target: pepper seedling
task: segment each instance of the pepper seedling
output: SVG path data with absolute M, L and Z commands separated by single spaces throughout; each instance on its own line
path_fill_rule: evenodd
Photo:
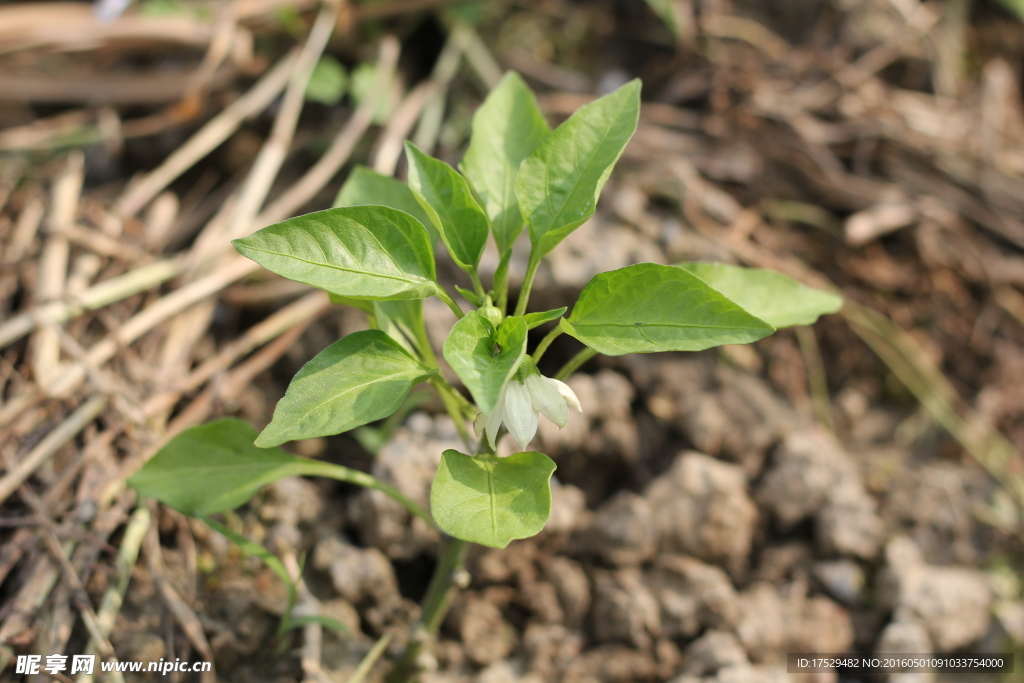
M 805 287 L 777 273 L 718 264 L 637 264 L 595 276 L 569 309 L 528 313 L 531 288 L 542 259 L 594 215 L 601 190 L 638 125 L 641 83 L 635 80 L 579 109 L 555 130 L 550 130 L 531 91 L 517 74 L 509 72 L 474 115 L 471 144 L 458 170 L 407 143 L 408 185 L 359 167 L 349 176 L 335 208 L 289 219 L 233 242 L 240 253 L 281 276 L 327 291 L 336 303 L 362 308 L 372 329 L 349 334 L 315 356 L 294 377 L 268 425 L 258 434 L 246 423 L 230 418 L 187 430 L 164 447 L 130 482 L 140 495 L 154 497 L 184 513 L 201 517 L 241 506 L 261 487 L 288 475 L 326 476 L 382 491 L 452 537 L 424 603 L 422 624 L 434 633 L 446 608 L 451 579 L 469 542 L 497 548 L 539 533 L 550 514 L 554 460 L 529 448 L 541 415 L 561 427 L 584 407 L 564 380 L 592 355 L 687 351 L 758 341 L 784 326 L 809 324 L 843 305 L 839 296 Z M 430 493 L 430 510 L 366 473 L 291 455 L 279 448 L 286 442 L 342 433 L 395 414 L 416 384 L 427 382 L 436 390 L 470 449 L 444 451 Z M 457 317 L 442 347 L 444 359 L 468 392 L 469 399 L 440 372 L 424 322 L 422 301 L 437 296 Z M 564 333 L 583 343 L 583 349 L 552 378 L 542 376 L 536 365 L 554 338 Z M 443 247 L 466 276 L 468 287 L 457 289 L 474 309 L 465 311 L 438 278 L 434 252 Z M 532 248 L 514 312 L 509 312 L 509 265 L 513 246 L 525 230 Z M 488 238 L 493 239 L 501 259 L 488 288 L 478 269 Z M 411 675 L 422 640 L 414 638 L 393 680 Z M 527 350 L 529 329 L 556 323 L 530 356 Z M 495 454 L 504 428 L 522 450 L 504 458 Z

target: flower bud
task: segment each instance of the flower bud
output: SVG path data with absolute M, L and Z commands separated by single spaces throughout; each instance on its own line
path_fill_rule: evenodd
M 503 318 L 500 310 L 492 305 L 486 304 L 479 308 L 478 312 L 482 315 L 496 327 L 501 323 Z

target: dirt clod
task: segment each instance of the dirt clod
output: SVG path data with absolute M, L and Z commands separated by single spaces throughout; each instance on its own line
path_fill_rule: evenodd
M 746 479 L 741 468 L 698 452 L 686 452 L 679 455 L 670 470 L 653 481 L 645 493 L 661 533 L 661 548 L 663 552 L 682 552 L 710 562 L 724 563 L 733 571 L 738 571 L 746 565 L 758 514 L 756 506 L 748 495 Z
M 889 542 L 885 550 L 886 563 L 880 581 L 881 599 L 895 611 L 897 621 L 919 620 L 938 652 L 948 652 L 963 647 L 984 635 L 989 625 L 992 596 L 985 577 L 980 571 L 962 567 L 940 567 L 926 564 L 917 546 L 907 537 L 898 537 Z

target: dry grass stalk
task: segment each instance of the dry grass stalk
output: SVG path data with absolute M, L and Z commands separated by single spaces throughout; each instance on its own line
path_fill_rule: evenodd
M 306 89 L 313 71 L 321 56 L 334 29 L 338 15 L 337 2 L 327 2 L 321 9 L 293 70 L 279 111 L 270 134 L 260 150 L 241 193 L 240 198 L 223 237 L 225 242 L 245 236 L 250 231 L 282 164 L 290 146 L 304 101 Z
M 404 141 L 418 120 L 425 106 L 439 86 L 436 82 L 428 80 L 417 85 L 411 90 L 395 109 L 377 142 L 373 154 L 373 168 L 376 172 L 386 175 L 393 175 L 403 151 Z
M 116 563 L 117 578 L 104 594 L 97 612 L 97 633 L 105 639 L 112 633 L 117 615 L 120 611 L 127 588 L 143 542 L 149 532 L 151 516 L 147 506 L 139 506 L 133 514 L 125 530 L 118 552 Z M 99 654 L 103 641 L 90 638 L 84 654 Z M 83 673 L 76 679 L 76 683 L 91 683 L 93 675 Z
M 69 242 L 63 231 L 74 223 L 84 178 L 84 156 L 79 152 L 69 155 L 66 168 L 54 183 L 48 226 L 48 235 L 39 260 L 39 279 L 37 285 L 37 296 L 41 304 L 60 299 L 64 295 L 69 255 Z M 60 356 L 59 338 L 54 330 L 45 327 L 37 332 L 34 339 L 33 370 L 39 384 L 45 384 L 59 372 Z
M 213 663 L 213 654 L 201 623 L 194 610 L 184 601 L 171 584 L 167 577 L 158 534 L 157 526 L 151 524 L 143 542 L 148 568 L 161 598 L 173 617 L 192 645 L 207 662 Z M 217 683 L 216 673 L 211 665 L 211 669 L 200 674 L 200 682 L 205 683 Z M 155 501 L 150 503 L 150 515 L 154 517 L 157 513 Z
M 143 291 L 157 286 L 183 273 L 184 263 L 181 258 L 153 262 L 124 274 L 101 282 L 78 294 L 70 293 L 65 301 L 52 302 L 12 317 L 0 325 L 0 348 L 10 345 L 39 326 L 60 324 L 88 311 L 99 309 Z
M 382 40 L 377 66 L 369 94 L 359 105 L 346 124 L 336 136 L 325 154 L 293 185 L 256 217 L 253 226 L 259 228 L 288 218 L 314 197 L 335 175 L 350 156 L 356 145 L 365 134 L 372 123 L 374 114 L 384 93 L 389 90 L 399 55 L 400 45 L 395 37 L 389 36 Z
M 234 133 L 244 120 L 265 109 L 285 86 L 295 67 L 299 50 L 294 50 L 284 57 L 245 94 L 226 108 L 206 124 L 184 144 L 176 149 L 161 165 L 136 182 L 131 184 L 115 205 L 117 213 L 127 216 L 136 214 L 173 181 Z
M 100 414 L 107 404 L 107 398 L 98 396 L 90 399 L 53 430 L 34 448 L 17 462 L 0 480 L 0 503 L 7 499 L 19 487 L 28 480 L 37 469 L 80 432 Z
M 450 34 L 431 72 L 431 81 L 437 84 L 437 88 L 433 90 L 421 113 L 417 129 L 412 139 L 415 145 L 429 154 L 433 151 L 444 118 L 445 102 L 448 86 L 458 71 L 462 58 L 465 31 L 457 24 Z

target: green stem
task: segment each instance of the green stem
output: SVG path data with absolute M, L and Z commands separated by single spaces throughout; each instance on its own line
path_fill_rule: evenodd
M 458 587 L 457 579 L 464 571 L 464 562 L 469 542 L 452 538 L 445 549 L 436 567 L 426 594 L 419 623 L 403 654 L 402 658 L 388 679 L 389 683 L 406 683 L 412 680 L 418 670 L 417 661 L 427 642 L 435 636 L 449 609 Z
M 564 381 L 585 363 L 596 355 L 596 351 L 588 347 L 579 352 L 562 367 L 553 378 L 560 381 Z
M 435 388 L 445 406 L 446 410 L 453 420 L 460 435 L 470 448 L 472 442 L 469 432 L 465 425 L 465 419 L 472 416 L 474 410 L 472 405 L 456 390 L 448 382 L 441 373 L 422 319 L 413 331 L 420 358 L 424 365 L 430 368 L 438 369 L 438 372 L 430 376 L 429 380 Z
M 438 289 L 436 294 L 455 314 L 458 319 L 461 319 L 465 314 L 459 306 L 449 294 L 438 284 Z
M 521 316 L 525 314 L 534 279 L 542 257 L 538 256 L 537 250 L 532 248 L 527 269 L 521 289 L 514 315 Z
M 423 519 L 431 528 L 436 528 L 434 521 L 428 512 L 420 505 L 395 488 L 366 473 L 326 462 L 305 459 L 293 466 L 295 475 L 319 476 L 355 484 L 363 487 L 380 491 L 405 507 L 412 514 Z
M 346 683 L 361 683 L 371 671 L 390 644 L 393 638 L 393 634 L 387 633 L 379 639 L 364 657 L 357 668 L 348 679 Z
M 468 449 L 472 449 L 473 440 L 466 425 L 466 420 L 477 411 L 466 399 L 439 374 L 431 375 L 430 381 L 437 391 L 449 415 L 455 423 L 456 428 Z
M 432 347 L 430 339 L 426 331 L 425 325 L 421 314 L 419 317 L 418 324 L 413 326 L 413 333 L 418 353 L 422 362 L 429 368 L 439 368 L 438 363 Z
M 502 317 L 506 316 L 508 293 L 509 267 L 512 254 L 512 250 L 508 249 L 502 257 L 496 270 L 494 275 L 493 286 L 496 299 L 494 305 L 500 310 Z
M 475 406 L 471 403 L 447 381 L 444 377 L 439 374 L 435 374 L 430 377 L 430 381 L 437 389 L 450 395 L 464 418 L 475 416 L 476 412 Z
M 482 300 L 486 295 L 483 285 L 475 268 L 468 272 L 469 273 L 476 295 Z
M 556 326 L 544 337 L 535 350 L 532 357 L 535 364 L 539 362 L 541 358 L 548 348 L 554 339 L 563 333 L 560 327 Z

